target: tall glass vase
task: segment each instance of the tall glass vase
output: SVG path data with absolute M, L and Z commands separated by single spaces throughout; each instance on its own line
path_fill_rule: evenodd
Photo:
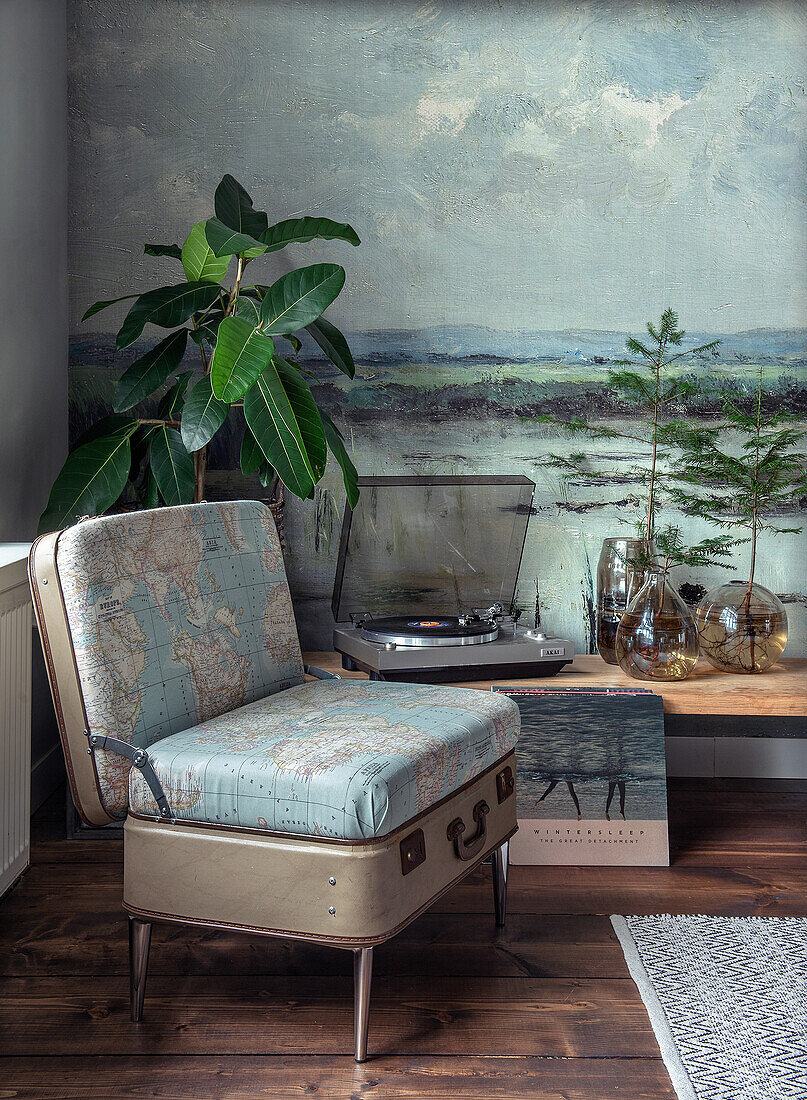
M 643 585 L 630 602 L 617 630 L 616 647 L 618 662 L 623 671 L 638 679 L 658 681 L 672 681 L 684 679 L 695 667 L 699 652 L 698 630 L 693 616 L 679 595 L 668 582 L 666 571 L 647 568 Z
M 643 542 L 641 538 L 620 537 L 604 539 L 597 566 L 596 621 L 598 653 L 609 664 L 617 665 L 616 646 L 617 628 L 631 598 L 641 585 L 643 571 L 631 565 L 641 553 Z

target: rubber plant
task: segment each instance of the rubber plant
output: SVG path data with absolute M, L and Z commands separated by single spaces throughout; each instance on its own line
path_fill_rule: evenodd
M 114 387 L 113 412 L 93 425 L 76 443 L 54 483 L 40 522 L 40 531 L 56 530 L 87 514 L 98 515 L 120 506 L 125 493 L 146 508 L 204 500 L 208 445 L 227 420 L 230 408 L 242 408 L 245 421 L 240 454 L 241 471 L 269 487 L 277 477 L 298 498 L 310 498 L 324 473 L 329 451 L 340 465 L 348 499 L 354 505 L 358 497 L 357 474 L 336 424 L 317 406 L 306 373 L 296 359 L 305 330 L 337 368 L 352 379 L 356 368 L 345 336 L 322 314 L 345 286 L 345 270 L 336 263 L 319 263 L 289 271 L 272 282 L 248 282 L 245 274 L 254 261 L 291 245 L 319 239 L 361 243 L 352 226 L 322 217 L 297 217 L 271 225 L 241 184 L 228 173 L 215 190 L 214 216 L 193 226 L 182 245 L 145 244 L 146 255 L 169 258 L 181 264 L 184 281 L 92 304 L 83 316 L 84 321 L 117 302 L 134 299 L 115 340 L 120 351 L 137 342 L 147 325 L 171 331 L 128 366 Z M 197 370 L 183 369 L 189 339 L 199 349 Z M 163 390 L 154 415 L 153 394 Z M 277 348 L 281 339 L 289 350 L 283 355 Z M 152 398 L 151 416 L 141 408 Z

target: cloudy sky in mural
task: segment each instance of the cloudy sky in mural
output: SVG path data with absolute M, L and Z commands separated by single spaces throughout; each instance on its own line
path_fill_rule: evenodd
M 236 174 L 277 220 L 295 213 L 322 213 L 352 221 L 365 242 L 358 251 L 334 244 L 297 250 L 295 262 L 337 257 L 348 268 L 350 289 L 339 316 L 349 330 L 473 323 L 501 331 L 576 328 L 632 329 L 672 302 L 690 329 L 728 332 L 760 326 L 778 328 L 807 325 L 807 188 L 805 172 L 807 12 L 801 3 L 502 3 L 412 4 L 395 1 L 298 3 L 149 0 L 137 5 L 84 0 L 74 5 L 72 58 L 73 218 L 74 309 L 130 288 L 133 261 L 145 286 L 158 275 L 139 258 L 143 239 L 174 239 L 191 220 L 210 214 L 212 189 L 225 170 Z M 122 25 L 130 42 L 123 67 Z

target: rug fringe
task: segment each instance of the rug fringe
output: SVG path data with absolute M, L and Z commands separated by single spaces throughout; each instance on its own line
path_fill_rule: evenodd
M 695 1091 L 678 1052 L 666 1014 L 657 996 L 640 956 L 634 940 L 627 923 L 628 918 L 618 915 L 611 915 L 610 920 L 621 946 L 631 976 L 637 987 L 646 1009 L 666 1067 L 679 1100 L 698 1100 Z

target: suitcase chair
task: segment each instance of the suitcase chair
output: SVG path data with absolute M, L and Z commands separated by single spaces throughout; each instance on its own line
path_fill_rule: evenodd
M 474 690 L 324 677 L 306 680 L 279 540 L 270 512 L 257 501 L 166 508 L 88 520 L 37 540 L 30 554 L 30 581 L 73 799 L 83 820 L 97 826 L 124 818 L 124 908 L 129 916 L 131 1019 L 141 1020 L 152 922 L 166 921 L 308 940 L 354 951 L 356 1061 L 366 1058 L 373 947 L 397 933 L 482 861 L 491 856 L 497 925 L 505 923 L 506 843 L 516 829 L 513 751 L 519 731 L 518 709 L 508 697 Z

